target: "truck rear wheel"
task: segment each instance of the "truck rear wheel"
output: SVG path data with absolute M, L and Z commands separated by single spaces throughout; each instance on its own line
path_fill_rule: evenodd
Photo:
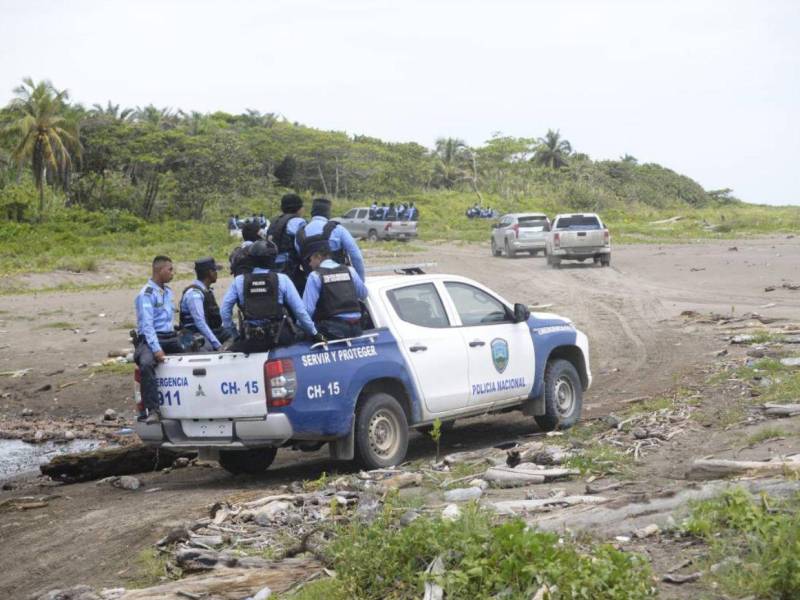
M 610 266 L 611 262 L 611 257 L 610 253 L 602 256 L 601 255 L 600 262 L 603 267 L 606 267 Z
M 502 255 L 502 251 L 498 248 L 494 239 L 492 239 L 491 242 L 491 247 L 492 255 L 496 257 L 498 257 Z
M 370 229 L 372 230 L 369 230 L 367 239 L 370 241 L 375 242 L 379 239 L 377 231 L 374 229 Z
M 568 360 L 557 359 L 546 363 L 544 379 L 544 392 L 545 414 L 536 416 L 535 419 L 540 428 L 545 431 L 555 430 L 556 428 L 565 429 L 572 427 L 580 417 L 582 409 L 582 384 L 579 376 L 574 366 Z
M 404 459 L 407 451 L 409 432 L 405 411 L 394 397 L 386 393 L 379 392 L 369 396 L 361 403 L 356 414 L 355 435 L 356 457 L 363 466 L 369 469 L 384 468 L 400 464 Z
M 273 462 L 277 452 L 277 448 L 255 448 L 257 449 L 235 450 L 220 450 L 219 463 L 222 468 L 233 474 L 260 474 L 265 472 Z

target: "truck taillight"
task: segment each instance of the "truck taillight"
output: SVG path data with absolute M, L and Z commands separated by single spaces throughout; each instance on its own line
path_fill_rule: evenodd
M 519 224 L 514 224 L 512 227 L 512 228 L 514 232 L 515 238 L 519 239 Z
M 553 237 L 553 242 L 555 247 L 560 247 L 560 233 L 556 232 Z
M 392 222 L 387 222 L 387 223 L 384 228 L 384 231 L 389 231 L 392 225 Z
M 610 243 L 610 234 L 609 230 L 605 229 L 604 232 L 604 245 L 609 245 Z
M 292 360 L 284 358 L 267 361 L 264 365 L 264 374 L 266 398 L 268 407 L 280 407 L 289 405 L 293 400 L 295 396 L 297 388 L 297 383 L 296 372 Z

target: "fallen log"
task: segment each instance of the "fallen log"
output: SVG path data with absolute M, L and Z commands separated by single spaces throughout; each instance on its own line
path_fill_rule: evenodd
M 185 600 L 187 592 L 201 598 L 213 598 L 217 600 L 238 600 L 253 596 L 264 588 L 269 588 L 273 594 L 283 594 L 299 581 L 304 580 L 323 569 L 315 559 L 288 559 L 256 569 L 239 569 L 219 568 L 210 573 L 185 578 L 153 587 L 126 591 L 118 600 Z
M 696 459 L 687 474 L 687 478 L 696 480 L 711 479 L 721 479 L 732 475 L 755 474 L 778 474 L 786 472 L 795 473 L 800 473 L 800 459 L 794 457 L 789 459 L 764 461 L 740 461 L 721 459 Z
M 490 503 L 489 507 L 502 514 L 514 514 L 518 512 L 545 512 L 557 508 L 582 504 L 600 504 L 608 502 L 608 498 L 600 496 L 590 496 L 580 495 L 578 496 L 564 496 L 540 499 L 502 501 Z
M 777 416 L 788 417 L 795 416 L 800 414 L 800 404 L 786 404 L 786 405 L 770 403 L 765 403 L 763 407 L 765 411 L 765 415 L 772 416 Z
M 497 487 L 515 487 L 543 483 L 546 481 L 579 474 L 579 471 L 573 469 L 559 468 L 543 468 L 531 463 L 523 463 L 513 468 L 498 466 L 489 468 L 482 477 L 484 480 L 489 482 Z
M 193 548 L 182 548 L 175 553 L 176 564 L 186 572 L 206 571 L 221 568 L 263 568 L 270 565 L 272 561 L 256 556 L 239 556 L 226 552 L 219 552 L 212 550 Z
M 133 445 L 122 447 L 100 449 L 81 453 L 58 455 L 48 463 L 40 466 L 41 473 L 55 480 L 70 483 L 93 480 L 118 475 L 126 475 L 147 472 L 171 466 L 178 457 L 194 458 L 197 453 L 188 451 L 176 451 L 154 448 L 142 445 Z

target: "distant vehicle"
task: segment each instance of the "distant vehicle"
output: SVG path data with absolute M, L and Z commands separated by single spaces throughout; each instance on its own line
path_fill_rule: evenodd
M 546 240 L 550 227 L 550 220 L 545 214 L 537 213 L 516 213 L 504 215 L 497 223 L 492 226 L 491 247 L 493 256 L 501 256 L 504 252 L 506 257 L 511 258 L 515 257 L 517 252 L 528 252 L 532 257 L 545 249 Z
M 548 265 L 558 269 L 562 260 L 576 260 L 582 262 L 588 259 L 592 259 L 594 263 L 604 266 L 610 266 L 611 258 L 611 241 L 609 231 L 597 214 L 591 213 L 577 213 L 573 214 L 560 214 L 555 217 L 546 241 L 546 252 Z
M 372 241 L 383 240 L 396 240 L 405 241 L 418 236 L 417 228 L 418 222 L 399 219 L 389 220 L 370 218 L 370 209 L 366 207 L 360 207 L 352 209 L 336 220 L 351 233 L 353 237 Z
M 525 304 L 512 304 L 478 282 L 452 274 L 416 274 L 370 277 L 362 337 L 312 344 L 306 341 L 260 353 L 171 354 L 156 369 L 162 419 L 159 424 L 135 423 L 136 431 L 145 444 L 163 448 L 198 449 L 204 459 L 215 459 L 233 474 L 265 472 L 282 446 L 314 451 L 328 443 L 333 459 L 356 459 L 370 470 L 400 464 L 405 460 L 410 428 L 423 428 L 441 422 L 516 409 L 533 419 L 545 431 L 573 426 L 581 415 L 583 392 L 592 384 L 588 338 L 567 318 L 548 313 L 531 313 Z M 141 400 L 138 382 L 135 392 L 137 403 Z

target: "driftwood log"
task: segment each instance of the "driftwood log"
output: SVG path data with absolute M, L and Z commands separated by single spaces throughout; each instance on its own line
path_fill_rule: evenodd
M 50 463 L 40 466 L 41 473 L 55 480 L 71 483 L 93 480 L 111 476 L 133 474 L 147 472 L 171 466 L 178 457 L 194 458 L 197 453 L 184 451 L 179 452 L 140 445 L 133 445 L 124 447 L 102 449 L 80 453 L 59 455 L 53 458 Z
M 695 460 L 687 474 L 687 478 L 696 480 L 713 479 L 720 479 L 734 475 L 753 474 L 763 474 L 800 473 L 800 457 L 792 457 L 784 460 L 756 461 L 743 461 L 720 459 L 703 459 Z
M 763 405 L 766 415 L 771 416 L 777 416 L 788 417 L 800 415 L 800 404 L 781 404 L 767 403 Z
M 269 588 L 273 594 L 283 594 L 298 582 L 309 579 L 321 571 L 322 567 L 315 559 L 288 559 L 254 569 L 243 569 L 217 568 L 211 573 L 190 577 L 144 589 L 128 590 L 121 596 L 120 600 L 184 600 L 191 597 L 220 600 L 238 600 L 253 596 L 264 588 Z

